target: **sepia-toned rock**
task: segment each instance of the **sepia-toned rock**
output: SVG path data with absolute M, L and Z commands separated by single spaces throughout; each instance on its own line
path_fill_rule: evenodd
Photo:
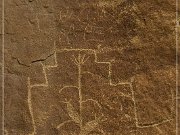
M 177 63 L 176 55 L 180 54 L 176 51 L 176 2 L 173 0 L 5 0 L 4 32 L 4 54 L 5 58 L 4 85 L 5 94 L 4 98 L 5 106 L 5 134 L 8 135 L 177 135 L 177 130 L 176 125 L 179 120 L 177 116 L 177 101 L 180 97 L 177 93 L 176 63 Z

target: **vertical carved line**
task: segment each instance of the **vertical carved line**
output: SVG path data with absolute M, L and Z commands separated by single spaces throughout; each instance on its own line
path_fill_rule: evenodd
M 82 128 L 82 95 L 81 82 L 82 75 L 81 74 L 81 56 L 79 52 L 78 59 L 78 85 L 79 93 L 79 97 L 80 111 L 80 128 Z
M 33 131 L 31 135 L 35 135 L 36 134 L 36 130 L 34 118 L 32 106 L 32 100 L 31 102 L 32 97 L 31 88 L 30 82 L 30 78 L 28 76 L 28 105 L 31 117 L 32 121 Z
M 130 85 L 130 87 L 132 94 L 132 98 L 134 106 L 134 110 L 135 120 L 136 127 L 139 127 L 138 122 L 137 110 L 135 98 L 135 94 L 133 89 L 132 82 L 128 85 Z

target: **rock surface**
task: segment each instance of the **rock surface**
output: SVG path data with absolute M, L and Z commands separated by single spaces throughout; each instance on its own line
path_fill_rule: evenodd
M 175 29 L 176 23 L 176 19 L 175 15 L 176 7 L 174 0 L 12 0 L 5 0 L 5 92 L 5 130 L 7 135 L 128 135 L 176 135 L 176 101 L 180 96 L 176 98 L 176 33 Z

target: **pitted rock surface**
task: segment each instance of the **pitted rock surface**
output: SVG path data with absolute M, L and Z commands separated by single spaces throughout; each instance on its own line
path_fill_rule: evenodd
M 5 0 L 5 47 L 4 51 L 5 59 L 5 129 L 6 135 L 176 135 L 176 101 L 180 96 L 176 97 L 176 33 L 175 29 L 176 23 L 176 4 L 174 0 L 12 0 Z

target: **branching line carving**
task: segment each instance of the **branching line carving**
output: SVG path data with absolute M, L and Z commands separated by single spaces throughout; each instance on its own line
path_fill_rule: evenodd
M 130 85 L 130 82 L 121 82 L 114 84 L 116 83 L 113 83 L 111 76 L 112 78 L 112 63 L 110 62 L 102 62 L 98 61 L 97 52 L 96 50 L 90 49 L 59 49 L 61 50 L 57 50 L 57 52 L 70 51 L 84 51 L 93 53 L 95 56 L 95 63 L 102 64 L 107 64 L 109 68 L 109 73 L 108 77 L 109 79 L 109 83 L 111 86 L 124 85 Z
M 98 106 L 101 110 L 101 106 L 98 102 L 98 101 L 92 99 L 88 99 L 84 101 L 83 102 L 82 91 L 82 86 L 81 82 L 82 78 L 82 69 L 81 69 L 83 64 L 87 61 L 89 57 L 86 57 L 86 55 L 82 55 L 81 56 L 80 51 L 78 55 L 76 58 L 73 54 L 72 56 L 72 60 L 74 63 L 78 68 L 78 86 L 66 86 L 61 89 L 60 92 L 66 88 L 74 87 L 78 89 L 79 97 L 79 108 L 80 112 L 79 113 L 75 111 L 75 109 L 71 103 L 72 99 L 69 101 L 64 102 L 66 105 L 67 110 L 68 114 L 71 119 L 71 120 L 66 121 L 58 125 L 57 128 L 64 126 L 64 124 L 74 121 L 72 122 L 76 123 L 80 127 L 80 131 L 79 135 L 86 135 L 88 134 L 96 128 L 103 119 L 103 116 L 102 116 L 98 118 L 95 115 L 95 119 L 84 124 L 83 123 L 82 108 L 83 110 L 83 103 L 85 103 L 89 101 L 91 101 L 98 105 Z
M 78 51 L 79 53 L 78 58 L 77 56 L 76 58 L 73 54 L 71 59 L 78 68 L 78 86 L 65 86 L 58 92 L 60 93 L 67 88 L 76 88 L 79 92 L 79 101 L 80 111 L 79 115 L 78 113 L 74 111 L 74 107 L 72 106 L 71 101 L 64 102 L 67 106 L 68 113 L 71 119 L 60 124 L 56 127 L 59 129 L 63 126 L 68 123 L 75 122 L 80 128 L 80 135 L 86 135 L 93 130 L 98 126 L 100 122 L 104 120 L 104 117 L 102 116 L 98 118 L 96 116 L 93 121 L 87 122 L 84 126 L 83 122 L 82 117 L 82 111 L 83 105 L 81 104 L 91 101 L 93 102 L 101 108 L 101 105 L 96 100 L 92 99 L 83 100 L 82 97 L 82 93 L 81 85 L 82 74 L 86 73 L 84 72 L 83 72 L 81 68 L 84 63 L 90 58 L 85 56 L 87 55 L 81 55 L 80 52 L 84 51 L 87 52 L 93 53 L 95 57 L 95 63 L 103 64 L 107 64 L 109 68 L 109 72 L 108 76 L 109 80 L 109 85 L 112 86 L 125 85 L 129 85 L 129 86 L 131 90 L 131 96 L 123 93 L 120 94 L 124 97 L 131 98 L 134 104 L 134 111 L 135 123 L 137 128 L 142 128 L 155 127 L 162 124 L 170 121 L 174 119 L 167 119 L 160 122 L 155 123 L 143 124 L 139 124 L 138 120 L 137 111 L 137 107 L 135 97 L 135 93 L 133 89 L 133 83 L 134 79 L 132 77 L 131 81 L 115 83 L 114 84 L 111 78 L 112 76 L 112 63 L 110 62 L 102 62 L 98 61 L 97 53 L 96 50 L 90 49 L 62 49 L 58 50 L 55 50 L 54 56 L 55 60 L 55 64 L 50 66 L 51 65 L 45 65 L 41 62 L 45 79 L 45 82 L 41 84 L 34 84 L 32 85 L 28 76 L 28 100 L 29 110 L 32 118 L 32 122 L 34 131 L 31 135 L 36 135 L 36 129 L 33 112 L 32 106 L 31 95 L 31 89 L 34 87 L 48 87 L 48 80 L 46 72 L 46 69 L 49 69 L 58 67 L 57 58 L 57 53 L 67 51 Z M 173 94 L 172 93 L 172 100 L 174 101 L 173 99 L 179 99 L 179 97 L 175 98 Z

